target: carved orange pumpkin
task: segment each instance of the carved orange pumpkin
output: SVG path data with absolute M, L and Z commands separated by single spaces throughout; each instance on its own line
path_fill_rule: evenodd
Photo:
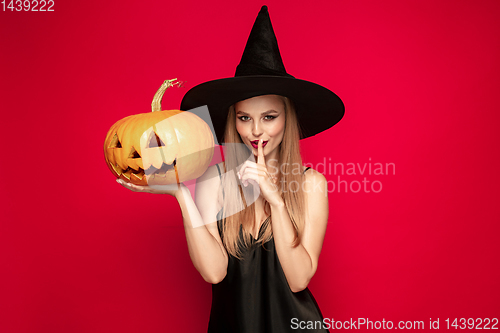
M 173 110 L 161 111 L 161 100 L 166 89 L 179 83 L 174 79 L 165 81 L 155 95 L 152 104 L 152 112 L 128 116 L 116 122 L 108 132 L 104 144 L 104 153 L 106 162 L 112 173 L 125 181 L 140 185 L 154 184 L 163 185 L 179 183 L 200 177 L 207 169 L 213 156 L 214 142 L 212 133 L 206 122 L 193 113 L 187 111 Z

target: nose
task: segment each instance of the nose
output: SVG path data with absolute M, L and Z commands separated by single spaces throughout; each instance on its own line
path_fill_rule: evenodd
M 260 125 L 258 121 L 255 121 L 252 128 L 252 134 L 253 136 L 258 138 L 259 137 L 262 135 L 262 130 Z

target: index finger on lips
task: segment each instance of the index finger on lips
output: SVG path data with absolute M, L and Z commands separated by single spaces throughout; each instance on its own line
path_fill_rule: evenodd
M 265 161 L 263 151 L 262 145 L 263 143 L 263 139 L 260 139 L 258 142 L 258 149 L 257 164 L 264 165 L 265 165 Z

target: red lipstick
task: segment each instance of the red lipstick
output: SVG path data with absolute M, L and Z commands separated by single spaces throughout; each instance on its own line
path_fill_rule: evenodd
M 255 141 L 251 141 L 251 145 L 256 149 L 258 149 L 258 144 L 259 140 L 253 140 Z M 262 146 L 264 148 L 268 141 L 263 141 Z

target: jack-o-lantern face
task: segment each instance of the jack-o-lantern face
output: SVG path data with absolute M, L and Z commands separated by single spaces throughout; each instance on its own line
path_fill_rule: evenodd
M 108 166 L 115 176 L 137 185 L 158 184 L 162 185 L 179 183 L 200 177 L 208 167 L 213 155 L 214 141 L 212 133 L 208 125 L 200 118 L 191 112 L 176 110 L 166 110 L 129 116 L 118 121 L 109 130 L 105 140 L 104 147 L 105 158 Z M 165 90 L 171 85 L 171 81 L 165 81 L 155 97 L 155 101 L 160 92 L 159 102 Z

